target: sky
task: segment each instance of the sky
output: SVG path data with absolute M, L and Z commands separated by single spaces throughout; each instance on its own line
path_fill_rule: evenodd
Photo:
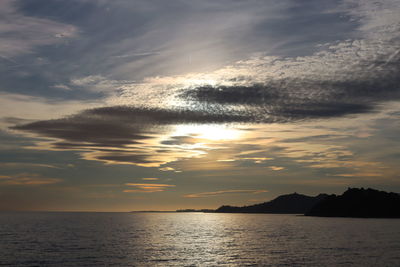
M 283 194 L 296 192 L 309 195 L 341 193 L 349 187 L 368 187 L 400 193 L 400 6 L 397 0 L 312 0 L 300 1 L 218 0 L 185 1 L 181 0 L 41 0 L 1 0 L 0 8 L 0 210 L 98 211 L 169 210 L 192 208 L 216 208 L 224 204 L 243 206 L 264 202 Z

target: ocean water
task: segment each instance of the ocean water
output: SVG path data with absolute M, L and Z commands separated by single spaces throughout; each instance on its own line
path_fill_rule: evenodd
M 0 216 L 0 265 L 9 266 L 400 266 L 400 219 L 318 218 L 292 215 L 185 213 L 79 213 L 35 212 L 2 212 Z

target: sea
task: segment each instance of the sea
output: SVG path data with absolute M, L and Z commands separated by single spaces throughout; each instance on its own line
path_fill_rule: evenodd
M 121 213 L 69 212 L 0 212 L 0 265 L 5 266 L 400 266 L 400 219 L 323 218 L 294 215 L 260 214 L 179 213 Z

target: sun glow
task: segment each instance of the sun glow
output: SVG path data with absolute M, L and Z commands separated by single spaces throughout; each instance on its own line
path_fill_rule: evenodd
M 241 138 L 242 133 L 240 130 L 233 128 L 228 128 L 228 126 L 221 125 L 205 124 L 200 125 L 198 124 L 186 124 L 184 125 L 176 125 L 174 131 L 172 135 L 175 136 L 191 136 L 197 139 L 203 139 L 213 141 L 233 140 Z

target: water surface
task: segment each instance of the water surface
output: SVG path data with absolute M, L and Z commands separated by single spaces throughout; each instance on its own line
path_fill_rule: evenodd
M 4 212 L 0 215 L 0 264 L 10 266 L 237 266 L 400 266 L 400 220 L 392 219 L 318 218 L 292 215 L 185 213 L 94 213 Z

